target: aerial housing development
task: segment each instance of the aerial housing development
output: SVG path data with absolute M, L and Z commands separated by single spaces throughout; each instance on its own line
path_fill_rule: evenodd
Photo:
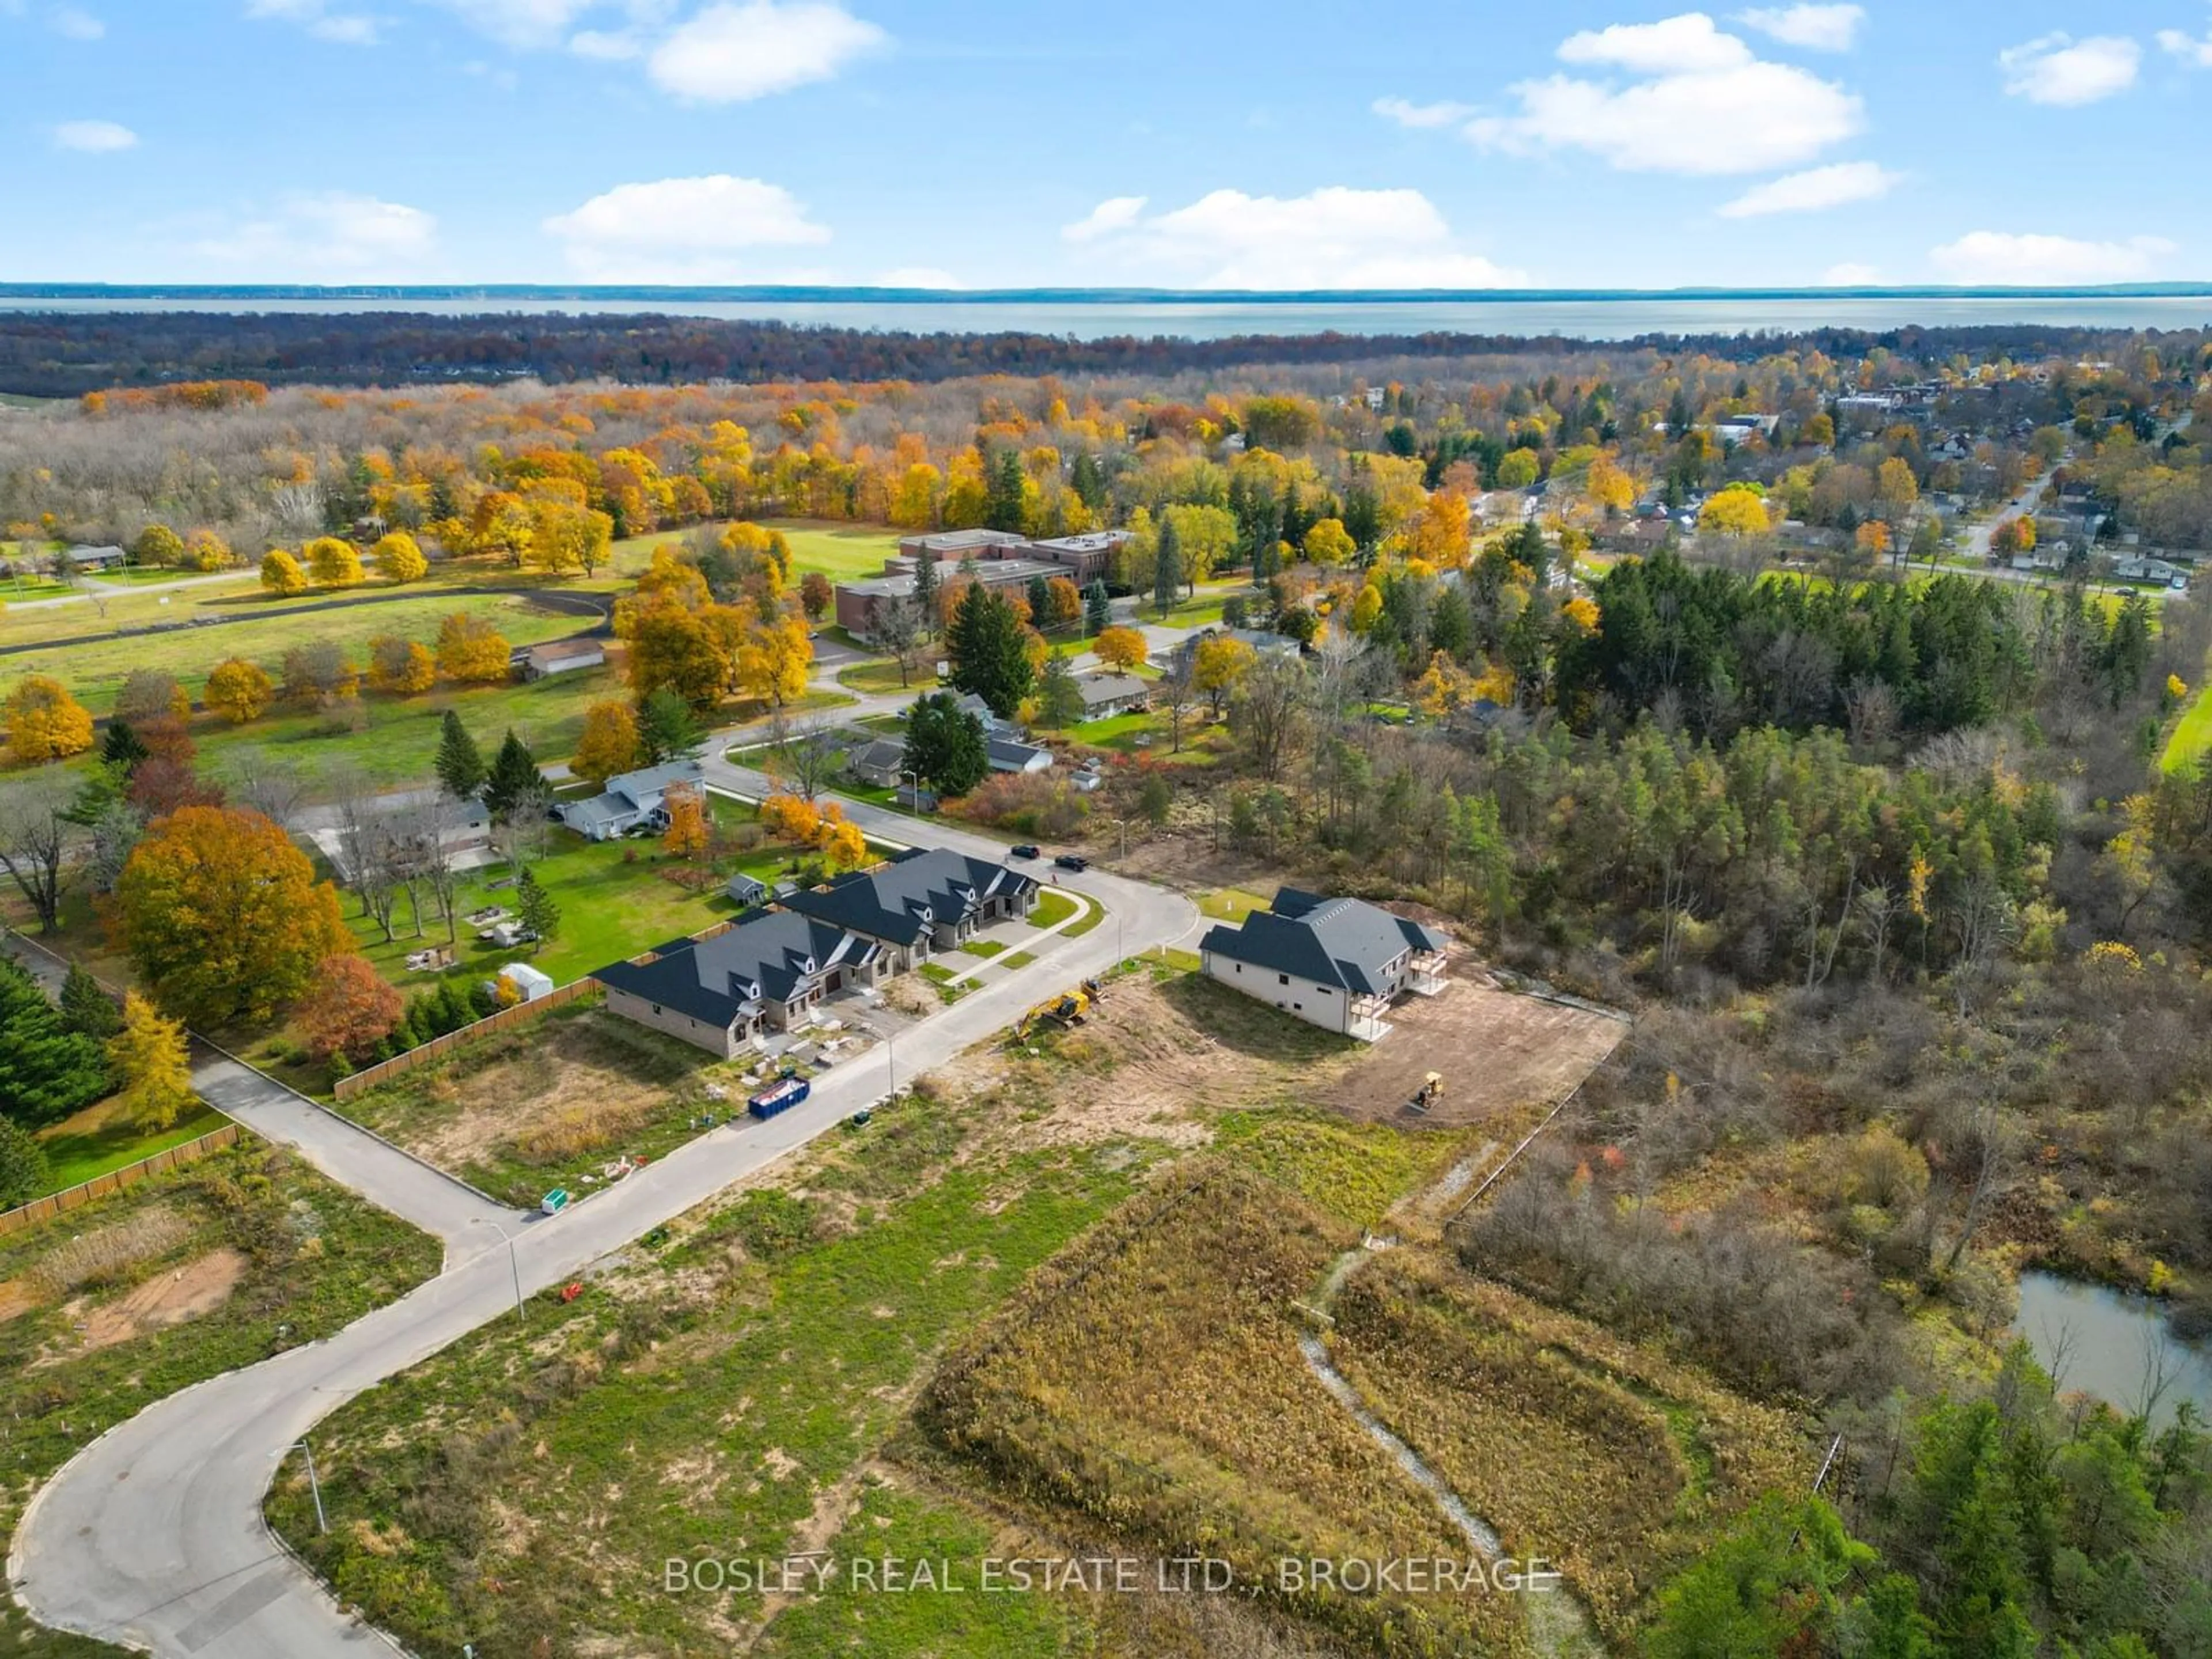
M 2212 200 L 2194 156 L 2212 19 L 2173 0 L 2081 21 L 1990 4 L 1505 9 L 1365 8 L 1348 43 L 1291 14 L 874 5 L 872 0 L 268 0 L 215 7 L 0 3 L 20 233 L 0 248 L 0 1657 L 209 1659 L 2212 1659 Z M 373 88 L 377 119 L 329 118 L 333 88 Z

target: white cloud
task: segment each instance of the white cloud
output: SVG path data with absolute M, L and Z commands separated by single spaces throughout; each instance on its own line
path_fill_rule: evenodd
M 301 27 L 315 38 L 337 44 L 375 45 L 380 37 L 382 21 L 367 14 L 332 11 L 325 0 L 247 0 L 246 15 L 250 18 L 288 21 Z
M 2179 30 L 2169 28 L 2159 31 L 2156 37 L 2158 44 L 2163 50 L 2192 67 L 2212 69 L 2212 34 L 2200 39 Z
M 1236 190 L 1218 190 L 1183 208 L 1146 218 L 1141 198 L 1114 198 L 1062 234 L 1072 240 L 1099 243 L 1102 253 L 1157 282 L 1187 282 L 1200 287 L 1279 289 L 1311 289 L 1488 288 L 1518 284 L 1523 276 L 1460 248 L 1442 215 L 1423 193 L 1411 189 L 1365 190 L 1325 187 L 1297 198 L 1254 197 Z
M 1844 288 L 1872 286 L 1881 283 L 1882 274 L 1875 267 L 1865 264 L 1845 262 L 1831 266 L 1823 275 L 1822 282 L 1825 286 Z
M 192 249 L 201 258 L 258 281 L 317 280 L 399 280 L 422 274 L 424 263 L 435 251 L 437 222 L 432 215 L 410 206 L 344 191 L 296 193 L 199 239 Z
M 1439 128 L 1457 125 L 1478 112 L 1473 106 L 1448 100 L 1420 105 L 1396 96 L 1376 99 L 1371 106 L 1373 112 L 1407 129 L 1418 130 Z
M 1876 199 L 1887 195 L 1902 176 L 1871 161 L 1835 164 L 1787 175 L 1757 185 L 1717 210 L 1720 216 L 1729 218 L 1752 217 L 1779 213 L 1818 211 L 1852 203 Z
M 1862 6 L 1853 3 L 1800 3 L 1779 8 L 1756 8 L 1739 14 L 1738 21 L 1781 42 L 1810 50 L 1843 52 L 1850 50 L 1867 15 Z
M 599 281 L 663 283 L 742 281 L 759 276 L 742 254 L 755 248 L 817 245 L 830 240 L 830 230 L 808 218 L 805 206 L 781 186 L 757 179 L 716 174 L 626 184 L 594 197 L 570 212 L 544 220 L 543 228 L 562 244 L 569 264 L 580 274 Z
M 1062 228 L 1062 238 L 1072 242 L 1085 242 L 1130 228 L 1138 222 L 1148 198 L 1139 196 L 1108 198 L 1083 220 Z
M 76 7 L 64 5 L 51 14 L 48 22 L 54 32 L 70 40 L 88 42 L 103 39 L 107 28 L 100 19 Z
M 1740 38 L 1720 32 L 1704 13 L 1687 13 L 1652 25 L 1621 25 L 1571 36 L 1559 50 L 1566 62 L 1618 68 L 1647 77 L 1626 85 L 1559 75 L 1513 86 L 1517 113 L 1478 117 L 1464 129 L 1468 137 L 1483 148 L 1516 154 L 1577 149 L 1599 155 L 1620 170 L 1703 174 L 1748 173 L 1799 165 L 1863 130 L 1863 103 L 1856 94 L 1797 67 L 1759 60 Z
M 1954 282 L 1968 284 L 2079 286 L 2142 280 L 2154 276 L 2177 250 L 2172 242 L 2155 236 L 2136 236 L 2124 241 L 2095 241 L 2044 234 L 2016 234 L 1978 230 L 1931 251 L 1929 258 L 1937 270 Z
M 1716 71 L 1739 68 L 1753 62 L 1753 53 L 1740 38 L 1720 32 L 1709 15 L 1693 11 L 1650 24 L 1613 25 L 1599 31 L 1581 31 L 1563 42 L 1556 55 L 1565 63 L 1620 68 L 1637 73 L 1658 75 Z
M 59 148 L 87 154 L 110 154 L 134 149 L 139 142 L 137 134 L 128 127 L 109 120 L 87 119 L 61 123 L 52 129 L 52 140 Z
M 882 46 L 888 38 L 880 28 L 822 0 L 780 4 L 774 0 L 749 0 L 741 5 L 725 1 L 705 9 L 668 36 L 652 54 L 648 70 L 656 84 L 684 98 L 712 102 L 742 101 L 833 77 L 852 58 Z
M 2069 106 L 2089 104 L 2126 90 L 2136 79 L 2142 51 L 2133 40 L 2124 37 L 2094 37 L 2076 42 L 2064 33 L 2055 33 L 2003 51 L 1996 60 L 2005 76 L 2005 92 L 2041 104 Z

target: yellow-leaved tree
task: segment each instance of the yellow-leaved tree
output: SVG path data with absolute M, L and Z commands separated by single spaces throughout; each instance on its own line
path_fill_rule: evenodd
M 328 587 L 343 587 L 359 584 L 363 575 L 359 552 L 351 542 L 335 537 L 321 537 L 310 541 L 303 550 L 310 573 L 317 584 Z
M 259 566 L 260 584 L 265 591 L 278 596 L 289 596 L 304 592 L 307 585 L 307 575 L 296 558 L 286 550 L 277 547 L 264 554 Z
M 447 679 L 461 683 L 491 683 L 508 678 L 511 655 L 508 641 L 483 618 L 464 611 L 447 615 L 441 623 L 436 649 L 437 668 Z
M 57 679 L 33 673 L 20 682 L 9 694 L 4 705 L 9 753 L 18 764 L 40 764 L 81 753 L 92 747 L 93 718 Z
M 594 785 L 602 787 L 608 778 L 633 769 L 640 757 L 639 732 L 635 714 L 627 702 L 607 701 L 592 704 L 586 711 L 583 729 L 571 762 L 572 773 Z
M 1740 483 L 1729 485 L 1710 498 L 1699 514 L 1699 529 L 1735 538 L 1765 532 L 1772 527 L 1766 501 L 1753 486 Z
M 405 532 L 395 532 L 380 538 L 371 551 L 380 574 L 388 581 L 400 585 L 418 580 L 427 574 L 428 562 L 415 538 Z
M 242 724 L 258 718 L 269 706 L 274 696 L 274 684 L 267 672 L 249 660 L 233 657 L 218 665 L 210 674 L 203 695 L 208 708 L 234 724 Z
M 126 993 L 120 1030 L 107 1042 L 107 1054 L 119 1085 L 115 1104 L 136 1127 L 155 1132 L 170 1127 L 193 1102 L 186 1035 L 182 1021 L 165 1018 L 149 999 L 134 990 Z
M 669 825 L 662 838 L 663 849 L 673 856 L 687 860 L 696 859 L 707 850 L 710 836 L 702 792 L 692 784 L 670 787 L 664 799 Z

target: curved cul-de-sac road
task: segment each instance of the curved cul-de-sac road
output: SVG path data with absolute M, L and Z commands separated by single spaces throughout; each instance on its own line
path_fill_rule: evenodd
M 373 1157 L 318 1109 L 265 1084 L 273 1098 L 252 1100 L 250 1071 L 228 1078 L 235 1110 L 266 1134 L 297 1145 L 320 1166 L 447 1241 L 447 1270 L 409 1295 L 321 1341 L 202 1383 L 148 1408 L 86 1448 L 35 1497 L 18 1530 L 9 1565 L 15 1595 L 40 1622 L 179 1659 L 337 1659 L 395 1650 L 386 1636 L 343 1615 L 320 1583 L 277 1547 L 262 1520 L 262 1502 L 279 1462 L 314 1425 L 347 1400 L 501 1316 L 513 1316 L 516 1279 L 532 1295 L 573 1277 L 593 1261 L 788 1153 L 887 1091 L 889 1057 L 880 1049 L 824 1075 L 805 1103 L 771 1121 L 726 1125 L 560 1216 L 535 1220 L 502 1211 L 396 1153 L 355 1177 L 351 1166 Z M 1103 927 L 1041 943 L 1038 962 L 993 981 L 900 1036 L 899 1076 L 910 1078 L 1011 1024 L 1023 1009 L 1079 977 L 1106 971 L 1119 957 L 1183 940 L 1199 921 L 1191 902 L 1171 891 L 1096 871 L 1060 878 L 1114 913 Z M 916 838 L 914 820 L 854 803 L 848 810 L 869 834 L 896 842 Z M 710 786 L 753 795 L 764 787 L 759 776 L 717 759 L 708 763 Z M 996 860 L 1002 847 L 951 828 L 931 826 L 925 839 Z

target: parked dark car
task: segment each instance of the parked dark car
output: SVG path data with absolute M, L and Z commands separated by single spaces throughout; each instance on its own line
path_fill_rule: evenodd
M 1010 855 L 1015 858 L 1029 860 L 1038 858 L 1041 854 L 1041 849 L 1035 844 L 1018 844 L 1010 848 Z
M 1063 854 L 1055 858 L 1054 864 L 1060 868 L 1079 872 L 1090 868 L 1090 860 L 1083 855 L 1073 854 Z

